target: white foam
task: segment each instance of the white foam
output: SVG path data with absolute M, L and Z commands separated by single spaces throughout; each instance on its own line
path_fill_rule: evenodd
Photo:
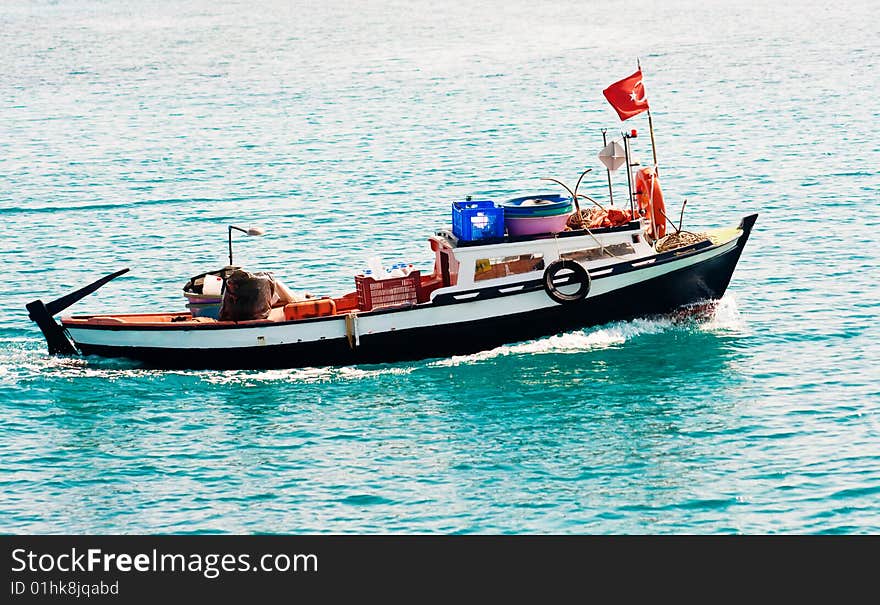
M 670 319 L 638 319 L 628 322 L 616 322 L 594 329 L 570 332 L 512 345 L 505 345 L 489 350 L 469 355 L 457 356 L 432 362 L 432 366 L 445 367 L 488 360 L 499 356 L 538 354 L 571 354 L 617 346 L 641 335 L 658 333 L 672 328 L 674 324 Z
M 617 346 L 644 335 L 655 334 L 674 329 L 680 329 L 683 324 L 700 330 L 711 331 L 723 330 L 736 331 L 744 331 L 745 323 L 739 313 L 734 295 L 728 294 L 706 311 L 707 315 L 701 315 L 697 310 L 692 318 L 686 314 L 673 317 L 662 317 L 610 323 L 600 327 L 571 332 L 511 345 L 504 345 L 490 350 L 468 355 L 456 356 L 432 362 L 428 365 L 439 367 L 453 367 L 459 365 L 489 360 L 498 357 L 513 355 L 546 354 L 563 354 L 578 353 Z
M 344 366 L 346 367 L 316 367 L 270 370 L 255 372 L 251 371 L 229 372 L 218 373 L 207 371 L 203 372 L 203 379 L 207 382 L 214 384 L 236 384 L 262 382 L 291 382 L 314 383 L 329 382 L 337 380 L 361 380 L 383 375 L 399 375 L 411 373 L 414 367 L 385 367 L 372 369 Z
M 719 330 L 744 332 L 747 328 L 747 324 L 739 312 L 736 298 L 734 294 L 728 293 L 718 301 L 710 317 L 699 324 L 700 328 L 707 331 L 712 331 Z

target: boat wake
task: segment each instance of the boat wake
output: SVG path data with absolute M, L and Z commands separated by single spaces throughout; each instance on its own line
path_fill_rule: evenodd
M 609 323 L 603 326 L 561 334 L 521 343 L 503 346 L 473 354 L 432 361 L 429 365 L 435 367 L 451 367 L 485 361 L 507 356 L 551 354 L 575 354 L 618 346 L 643 336 L 674 330 L 697 330 L 707 332 L 744 332 L 746 327 L 739 313 L 734 294 L 727 294 L 721 300 L 696 304 L 679 310 L 674 313 L 657 317 Z
M 13 386 L 37 377 L 53 376 L 64 380 L 96 378 L 110 380 L 129 379 L 154 376 L 167 376 L 190 377 L 214 385 L 253 385 L 271 382 L 290 382 L 304 384 L 311 384 L 369 379 L 380 376 L 409 374 L 416 366 L 391 365 L 375 368 L 350 366 L 344 367 L 311 367 L 291 369 L 218 371 L 214 370 L 162 370 L 142 367 L 138 362 L 116 359 L 106 359 L 95 357 L 84 358 L 60 356 L 48 356 L 25 343 L 15 343 L 5 340 L 0 342 L 0 346 L 10 353 L 0 366 L 0 386 Z
M 241 385 L 246 383 L 283 382 L 294 382 L 306 384 L 361 380 L 375 378 L 380 376 L 409 374 L 414 370 L 415 366 L 392 366 L 377 368 L 364 368 L 352 366 L 338 367 L 314 367 L 258 371 L 243 371 L 223 372 L 205 371 L 201 372 L 205 381 L 215 385 L 232 384 Z

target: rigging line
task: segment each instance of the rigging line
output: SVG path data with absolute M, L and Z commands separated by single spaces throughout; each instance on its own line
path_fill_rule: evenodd
M 584 225 L 583 228 L 592 238 L 599 246 L 600 249 L 603 254 L 607 254 L 613 257 L 618 259 L 623 260 L 622 257 L 616 255 L 606 248 L 602 242 L 598 239 L 586 225 Z

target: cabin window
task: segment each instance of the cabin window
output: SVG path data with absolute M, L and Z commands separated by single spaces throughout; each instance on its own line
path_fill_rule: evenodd
M 482 259 L 477 259 L 475 263 L 474 281 L 479 281 L 498 278 L 541 270 L 545 268 L 543 254 L 536 253 L 520 255 Z
M 562 259 L 582 262 L 599 260 L 603 258 L 611 258 L 634 254 L 634 249 L 632 245 L 628 243 L 623 243 L 604 246 L 604 250 L 598 247 L 568 252 L 560 255 Z

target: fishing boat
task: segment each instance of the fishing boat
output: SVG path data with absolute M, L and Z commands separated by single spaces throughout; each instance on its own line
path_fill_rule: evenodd
M 735 226 L 705 231 L 705 239 L 662 252 L 646 233 L 648 222 L 641 218 L 617 226 L 575 229 L 548 234 L 467 241 L 444 229 L 427 238 L 436 257 L 432 272 L 423 275 L 417 270 L 383 280 L 364 274 L 355 276 L 356 290 L 339 296 L 310 298 L 276 304 L 265 318 L 226 321 L 186 311 L 139 314 L 73 315 L 62 317 L 60 327 L 51 317 L 126 271 L 111 274 L 77 292 L 47 304 L 34 300 L 27 308 L 43 331 L 51 353 L 94 355 L 135 359 L 157 368 L 280 368 L 336 364 L 378 363 L 470 353 L 520 341 L 613 321 L 665 313 L 696 303 L 718 299 L 724 294 L 757 217 L 754 213 Z M 217 272 L 235 271 L 234 265 Z
M 659 166 L 644 167 L 633 161 L 630 146 L 637 134 L 634 130 L 607 144 L 598 156 L 608 171 L 609 201 L 604 204 L 578 191 L 586 169 L 573 189 L 553 178 L 567 193 L 542 192 L 499 201 L 466 199 L 451 201 L 451 222 L 427 236 L 434 267 L 425 271 L 409 267 L 380 267 L 354 275 L 353 290 L 333 296 L 297 296 L 271 275 L 246 272 L 232 263 L 232 230 L 229 226 L 229 266 L 193 277 L 184 285 L 187 309 L 138 314 L 113 313 L 63 316 L 58 324 L 53 317 L 129 270 L 125 268 L 47 304 L 38 299 L 26 305 L 30 316 L 44 333 L 50 354 L 91 355 L 132 359 L 159 368 L 283 368 L 392 362 L 463 354 L 610 322 L 668 313 L 723 297 L 758 216 L 753 213 L 726 227 L 688 231 L 682 227 L 683 208 L 677 225 L 668 217 L 659 184 Z M 610 171 L 625 164 L 629 204 L 614 205 Z

